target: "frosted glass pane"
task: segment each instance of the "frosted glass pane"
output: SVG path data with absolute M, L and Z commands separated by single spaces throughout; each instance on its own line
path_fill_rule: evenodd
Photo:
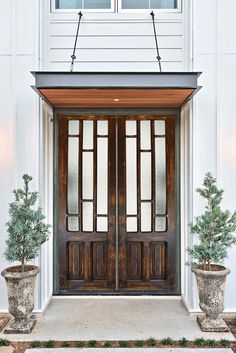
M 151 230 L 151 218 L 152 220 L 151 213 L 151 203 L 147 202 L 143 203 L 141 203 L 141 231 L 144 232 L 150 232 Z
M 97 121 L 97 134 L 100 135 L 108 135 L 108 121 Z
M 100 232 L 107 232 L 108 230 L 108 221 L 107 217 L 97 217 L 97 231 Z
M 109 9 L 111 6 L 111 0 L 84 0 L 84 8 L 87 9 Z
M 141 121 L 140 124 L 140 145 L 141 149 L 151 149 L 151 126 L 150 121 Z
M 56 9 L 74 9 L 78 8 L 81 9 L 82 7 L 82 0 L 56 0 L 56 6 L 55 4 Z
M 93 121 L 83 121 L 83 148 L 86 149 L 92 149 L 93 147 Z
M 126 231 L 129 232 L 137 232 L 137 217 L 128 217 L 126 220 Z
M 82 166 L 82 188 L 83 192 L 82 195 L 83 199 L 93 199 L 93 152 L 83 152 L 83 156 L 82 161 L 83 165 Z
M 155 121 L 154 125 L 155 127 L 155 135 L 165 135 L 165 121 L 161 120 L 157 120 L 159 121 Z
M 163 232 L 166 231 L 166 217 L 157 217 L 155 221 L 155 231 L 159 232 Z
M 148 9 L 149 7 L 149 0 L 122 0 L 122 8 L 125 9 Z
M 78 212 L 78 174 L 79 166 L 78 159 L 79 143 L 79 139 L 77 138 L 70 137 L 68 140 L 68 190 L 67 194 L 68 200 L 68 213 L 71 214 L 77 214 Z
M 128 215 L 137 214 L 137 165 L 136 144 L 136 138 L 127 138 L 126 141 L 126 210 Z
M 144 200 L 149 200 L 152 198 L 151 191 L 151 183 L 152 179 L 151 172 L 151 153 L 149 152 L 143 152 L 142 151 L 140 160 L 141 164 L 141 199 Z
M 93 231 L 93 203 L 91 202 L 83 202 L 83 231 Z
M 177 0 L 150 0 L 150 7 L 154 9 L 173 9 L 177 8 Z
M 68 217 L 67 221 L 68 223 L 68 231 L 78 231 L 79 229 L 79 221 L 78 217 Z
M 78 135 L 79 133 L 79 121 L 77 120 L 70 120 L 69 123 L 69 135 Z
M 108 212 L 108 139 L 106 138 L 98 138 L 97 141 L 97 213 L 100 214 L 107 214 Z
M 136 128 L 137 122 L 135 121 L 126 121 L 126 135 L 136 135 Z
M 155 172 L 156 194 L 156 211 L 155 209 L 156 214 L 165 214 L 166 212 L 166 144 L 165 146 L 166 139 L 164 138 L 156 138 L 155 141 Z

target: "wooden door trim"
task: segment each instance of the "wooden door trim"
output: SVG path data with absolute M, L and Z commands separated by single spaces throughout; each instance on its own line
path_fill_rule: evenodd
M 55 109 L 53 113 L 53 139 L 54 137 L 53 146 L 53 190 L 53 295 L 74 295 L 72 294 L 81 295 L 137 295 L 141 294 L 158 295 L 179 295 L 181 292 L 180 284 L 181 280 L 180 247 L 180 109 L 164 109 L 160 110 L 148 109 L 130 109 L 124 110 L 120 109 L 112 110 L 93 110 Z M 111 290 L 100 291 L 95 289 L 92 293 L 85 290 L 81 292 L 75 291 L 69 291 L 59 290 L 59 270 L 58 266 L 59 262 L 58 249 L 58 240 L 56 236 L 58 229 L 57 230 L 58 210 L 58 181 L 59 177 L 58 170 L 58 115 L 59 116 L 68 114 L 73 115 L 88 115 L 92 114 L 96 115 L 96 118 L 102 115 L 106 115 L 112 118 L 119 118 L 119 115 L 129 114 L 131 117 L 136 116 L 141 114 L 158 116 L 163 114 L 171 116 L 176 119 L 176 138 L 175 149 L 176 159 L 175 164 L 176 176 L 176 180 L 175 184 L 176 188 L 176 252 L 176 279 L 175 277 L 176 289 L 174 292 L 168 289 L 156 291 L 151 290 L 146 291 L 142 290 L 119 290 L 118 292 Z

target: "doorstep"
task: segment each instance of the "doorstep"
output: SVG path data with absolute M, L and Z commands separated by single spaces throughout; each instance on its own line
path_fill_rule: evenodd
M 46 341 L 50 340 L 59 341 L 86 341 L 90 340 L 103 341 L 107 340 L 111 341 L 122 340 L 145 340 L 152 337 L 158 340 L 168 337 L 174 340 L 178 340 L 184 337 L 189 340 L 193 340 L 197 338 L 212 339 L 219 340 L 224 338 L 231 341 L 235 340 L 231 333 L 222 333 L 202 332 L 197 324 L 196 317 L 189 315 L 180 298 L 163 299 L 149 296 L 151 297 L 77 297 L 64 298 L 62 297 L 52 298 L 50 303 L 43 315 L 39 315 L 37 324 L 31 334 L 20 335 L 9 335 L 0 334 L 0 338 L 6 338 L 11 341 Z
M 233 353 L 232 349 L 226 348 L 227 349 L 221 348 L 216 349 L 208 348 L 210 349 L 205 348 L 201 349 L 189 348 L 138 348 L 115 348 L 111 349 L 91 348 L 64 348 L 46 349 L 43 348 L 39 349 L 27 349 L 24 353 Z

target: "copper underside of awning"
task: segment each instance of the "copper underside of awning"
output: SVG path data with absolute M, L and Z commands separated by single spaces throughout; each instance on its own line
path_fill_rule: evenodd
M 192 95 L 196 89 L 174 89 L 176 88 L 168 89 L 169 88 L 161 89 L 92 89 L 46 88 L 38 88 L 41 95 L 51 106 L 57 109 L 62 108 L 74 109 L 85 108 L 162 108 L 180 108 Z

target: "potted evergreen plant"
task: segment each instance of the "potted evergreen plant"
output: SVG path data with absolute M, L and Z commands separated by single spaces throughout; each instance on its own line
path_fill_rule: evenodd
M 199 316 L 198 319 L 202 331 L 216 331 L 220 332 L 229 331 L 228 327 L 220 315 L 224 309 L 224 294 L 226 277 L 231 271 L 221 264 L 227 256 L 227 251 L 232 245 L 236 243 L 236 239 L 232 233 L 236 231 L 236 211 L 232 214 L 227 210 L 223 211 L 221 208 L 222 197 L 224 190 L 218 188 L 216 184 L 216 180 L 211 173 L 207 173 L 204 179 L 202 188 L 196 190 L 207 202 L 204 214 L 195 218 L 195 223 L 191 227 L 191 232 L 199 237 L 199 242 L 192 247 L 188 249 L 191 259 L 192 270 L 195 274 L 199 295 L 199 303 L 200 307 L 206 316 Z
M 10 204 L 9 211 L 10 219 L 7 225 L 7 231 L 9 236 L 6 242 L 5 258 L 10 262 L 19 261 L 20 265 L 10 267 L 4 270 L 2 274 L 6 281 L 8 292 L 9 311 L 13 316 L 13 320 L 11 320 L 4 333 L 30 333 L 35 323 L 35 319 L 30 316 L 34 307 L 34 295 L 35 283 L 37 275 L 40 271 L 39 267 L 27 263 L 38 256 L 41 245 L 48 239 L 49 229 L 49 225 L 44 223 L 44 217 L 40 208 L 34 208 L 38 197 L 38 192 L 30 192 L 29 188 L 29 184 L 33 177 L 27 175 L 23 175 L 24 187 L 23 189 L 14 190 L 15 201 Z

